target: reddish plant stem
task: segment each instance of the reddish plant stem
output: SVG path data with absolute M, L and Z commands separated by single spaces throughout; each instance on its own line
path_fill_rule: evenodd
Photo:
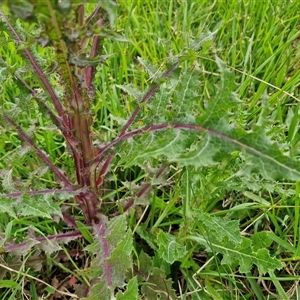
M 32 147 L 35 151 L 47 164 L 51 169 L 67 186 L 71 186 L 72 185 L 71 183 L 65 175 L 53 164 L 45 153 L 37 147 L 34 143 L 26 134 L 20 126 L 18 125 L 11 119 L 6 115 L 4 115 L 4 117 L 8 123 L 9 123 L 16 128 L 20 137 Z
M 95 67 L 87 67 L 85 73 L 85 81 L 87 89 L 90 89 L 91 87 L 92 80 L 94 76 Z M 95 36 L 93 40 L 92 47 L 90 55 L 90 58 L 94 58 L 99 49 L 100 41 L 100 40 L 99 36 Z M 102 20 L 98 20 L 100 21 L 98 22 L 99 26 L 102 25 Z
M 82 236 L 82 234 L 78 231 L 72 231 L 74 232 L 70 232 L 53 235 L 50 235 L 46 237 L 38 237 L 34 239 L 39 242 L 43 242 L 49 240 L 49 241 L 56 240 L 64 239 L 69 238 L 75 239 L 83 237 Z M 9 252 L 18 250 L 18 249 L 23 247 L 27 245 L 28 242 L 22 242 L 22 243 L 10 245 L 4 248 L 5 252 Z
M 183 129 L 188 130 L 203 131 L 211 135 L 219 137 L 236 145 L 240 147 L 251 151 L 260 154 L 259 151 L 233 138 L 215 130 L 209 129 L 202 126 L 182 123 L 176 124 L 166 124 L 150 125 L 127 133 L 117 138 L 103 147 L 97 156 L 92 160 L 88 163 L 93 164 L 98 163 L 97 161 L 102 158 L 105 153 L 112 147 L 120 142 L 132 137 L 148 132 L 152 132 L 164 130 L 169 129 Z
M 7 198 L 18 198 L 22 196 L 23 194 L 32 195 L 39 195 L 54 194 L 77 191 L 78 187 L 73 185 L 68 187 L 59 189 L 46 190 L 32 191 L 27 191 L 23 193 L 20 192 L 8 194 L 3 195 Z
M 119 137 L 123 136 L 126 132 L 129 127 L 131 126 L 141 109 L 140 107 L 137 107 L 126 124 L 123 128 Z M 151 99 L 154 95 L 160 86 L 159 82 L 152 87 L 144 97 L 141 102 L 141 103 L 145 103 Z M 169 70 L 167 70 L 163 76 L 163 78 L 168 78 L 174 71 L 179 66 L 180 62 L 175 62 L 177 63 L 173 64 Z M 95 168 L 97 167 L 101 160 L 101 156 L 98 154 L 93 161 L 97 161 Z M 110 159 L 110 161 L 106 161 L 103 165 L 108 167 L 108 166 L 113 157 L 109 158 L 106 160 Z M 102 171 L 101 169 L 100 174 Z
M 124 135 L 129 127 L 131 126 L 141 109 L 140 107 L 137 107 L 133 114 L 131 116 L 126 124 L 122 130 L 120 136 Z M 154 85 L 144 97 L 141 103 L 146 103 L 149 99 L 153 97 L 153 96 L 156 92 L 160 86 L 160 84 L 158 83 Z M 165 74 L 161 77 L 165 78 L 168 78 L 173 72 L 179 66 L 180 62 L 175 62 L 177 63 L 173 64 L 171 68 L 165 72 Z
M 151 184 L 147 184 L 137 193 L 136 197 L 140 198 L 148 192 L 152 186 Z M 129 201 L 128 202 L 123 208 L 124 213 L 125 212 L 129 210 L 130 208 L 134 206 L 134 204 L 135 200 L 133 199 Z M 158 178 L 163 175 L 166 170 L 167 170 L 168 166 L 164 166 L 156 175 L 155 178 Z M 119 210 L 111 215 L 113 217 L 120 215 L 120 214 Z
M 105 162 L 101 169 L 100 173 L 99 174 L 96 182 L 97 186 L 101 185 L 103 181 L 103 178 L 107 172 L 109 166 L 112 159 L 113 159 L 114 155 L 115 154 L 111 153 L 108 156 L 108 157 Z
M 60 116 L 65 117 L 65 114 L 64 110 L 61 105 L 52 88 L 48 82 L 42 71 L 37 64 L 35 60 L 28 49 L 24 48 L 24 51 L 26 55 L 30 61 L 32 65 L 42 82 L 49 94 Z M 15 30 L 9 21 L 0 9 L 0 14 L 15 37 L 18 42 L 21 43 L 23 42 L 19 35 Z
M 107 278 L 107 282 L 108 286 L 111 286 L 112 284 L 112 272 L 110 263 L 107 261 L 106 261 L 110 256 L 109 246 L 107 241 L 106 239 L 106 235 L 105 226 L 102 222 L 98 224 L 96 224 L 93 226 L 96 233 L 97 232 L 99 241 L 102 245 L 103 247 L 104 257 L 102 258 L 105 262 L 105 267 L 106 271 L 105 274 Z

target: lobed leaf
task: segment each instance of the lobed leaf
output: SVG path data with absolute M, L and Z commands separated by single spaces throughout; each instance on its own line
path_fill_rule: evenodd
M 259 121 L 251 130 L 245 130 L 237 121 L 240 101 L 234 91 L 236 87 L 233 73 L 227 69 L 221 60 L 217 59 L 221 75 L 221 79 L 216 88 L 216 96 L 208 101 L 206 109 L 202 111 L 197 102 L 197 92 L 201 84 L 197 79 L 197 69 L 184 75 L 177 80 L 173 79 L 161 85 L 161 90 L 152 101 L 147 103 L 145 107 L 147 113 L 143 120 L 148 124 L 154 124 L 127 134 L 128 138 L 126 145 L 119 148 L 120 156 L 127 158 L 127 164 L 143 163 L 150 157 L 157 158 L 163 156 L 176 163 L 181 167 L 191 165 L 198 168 L 215 165 L 221 162 L 235 151 L 243 152 L 244 163 L 241 167 L 239 175 L 248 175 L 252 173 L 257 173 L 268 179 L 276 179 L 283 178 L 291 180 L 300 180 L 300 165 L 298 161 L 290 156 L 286 149 L 286 145 L 282 145 L 272 140 L 266 133 L 263 122 Z
M 208 237 L 197 234 L 194 234 L 187 237 L 192 240 L 193 240 L 202 245 L 206 246 L 206 251 L 215 253 L 216 252 L 223 254 L 222 264 L 228 264 L 230 265 L 236 263 L 240 265 L 239 272 L 245 273 L 250 272 L 254 263 L 258 268 L 258 269 L 261 274 L 265 274 L 272 271 L 278 270 L 282 268 L 282 264 L 278 259 L 271 257 L 267 249 L 260 249 L 256 251 L 253 251 L 251 240 L 243 237 L 241 243 L 237 245 L 230 242 L 226 240 L 218 241 L 211 236 Z
M 177 299 L 175 292 L 172 287 L 172 279 L 167 279 L 163 270 L 153 266 L 152 259 L 145 253 L 142 250 L 139 256 L 139 268 L 134 270 L 134 275 L 136 275 L 139 282 L 143 283 L 141 288 L 141 292 L 150 300 L 157 300 L 157 298 L 165 300 L 173 300 Z
M 170 234 L 160 231 L 158 235 L 157 236 L 157 243 L 159 247 L 158 252 L 158 253 L 162 259 L 171 264 L 175 262 L 176 261 L 180 261 L 187 253 L 186 247 L 181 245 L 176 241 L 176 237 Z
M 141 298 L 138 295 L 138 286 L 137 277 L 134 277 L 130 279 L 127 285 L 126 291 L 124 293 L 120 292 L 117 293 L 116 298 L 118 300 L 137 300 Z
M 193 216 L 197 226 L 204 228 L 203 230 L 206 231 L 208 236 L 214 236 L 215 240 L 221 241 L 226 239 L 227 240 L 234 244 L 239 244 L 242 242 L 242 238 L 240 234 L 239 221 L 235 220 L 228 220 L 221 218 L 212 216 L 208 213 L 204 213 L 198 210 L 193 212 Z
M 61 210 L 59 204 L 53 200 L 53 195 L 49 194 L 41 195 L 28 195 L 24 194 L 16 199 L 10 198 L 5 197 L 5 195 L 0 196 L 0 206 L 2 209 L 13 217 L 19 216 L 27 216 L 42 217 L 52 219 L 52 215 L 57 215 L 62 216 Z M 71 194 L 69 198 L 73 196 Z

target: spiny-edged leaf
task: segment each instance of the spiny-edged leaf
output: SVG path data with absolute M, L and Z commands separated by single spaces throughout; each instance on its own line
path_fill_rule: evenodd
M 120 156 L 126 157 L 128 165 L 139 162 L 144 163 L 145 159 L 152 157 L 157 158 L 163 155 L 180 166 L 187 166 L 191 165 L 197 168 L 218 164 L 235 151 L 240 151 L 244 153 L 245 163 L 241 167 L 240 175 L 248 175 L 252 173 L 258 173 L 268 179 L 276 179 L 283 178 L 291 180 L 300 180 L 300 165 L 297 160 L 291 158 L 287 152 L 286 147 L 281 146 L 269 138 L 261 121 L 250 130 L 245 130 L 238 122 L 239 103 L 242 103 L 235 94 L 236 86 L 233 73 L 229 70 L 221 60 L 217 58 L 216 61 L 219 67 L 221 78 L 220 83 L 216 85 L 216 95 L 209 99 L 205 109 L 201 109 L 197 96 L 201 83 L 198 79 L 199 70 L 189 70 L 183 75 L 169 79 L 162 84 L 160 90 L 151 101 L 143 104 L 145 115 L 142 119 L 145 124 L 154 124 L 153 129 L 147 129 L 145 133 L 128 140 L 127 148 L 122 145 Z
M 25 194 L 20 197 L 16 199 L 14 198 L 9 198 L 4 195 L 0 196 L 0 206 L 2 210 L 10 214 L 12 217 L 16 217 L 16 215 L 41 217 L 48 218 L 52 219 L 52 215 L 57 215 L 62 216 L 61 211 L 59 204 L 53 201 L 53 197 L 51 194 L 41 195 L 27 195 Z M 73 196 L 70 194 L 69 198 Z
M 53 195 L 29 195 L 23 194 L 22 199 L 17 202 L 19 202 L 15 207 L 17 210 L 18 214 L 25 216 L 34 216 L 39 217 L 52 218 L 51 214 L 52 215 L 57 215 L 62 216 L 61 210 L 59 204 L 53 201 L 52 196 Z
M 124 293 L 120 292 L 117 293 L 116 298 L 118 300 L 137 300 L 141 298 L 138 295 L 138 286 L 137 277 L 132 277 L 134 278 L 131 278 L 127 285 L 126 290 Z
M 158 253 L 162 259 L 171 264 L 175 262 L 175 261 L 179 261 L 185 256 L 187 252 L 186 247 L 181 245 L 176 241 L 176 237 L 170 234 L 160 231 L 157 237 L 157 242 L 159 247 L 158 252 Z
M 153 267 L 152 264 L 152 260 L 150 256 L 148 255 L 142 250 L 140 253 L 139 258 L 139 267 L 138 272 L 136 272 L 137 277 L 138 275 L 138 281 L 140 282 L 145 280 L 149 275 L 152 271 Z
M 205 115 L 201 118 L 203 118 L 201 125 L 205 127 L 206 120 L 217 120 L 229 114 L 234 107 L 241 102 L 237 97 L 237 95 L 233 92 L 236 90 L 236 86 L 234 82 L 234 74 L 227 68 L 225 63 L 218 58 L 216 58 L 216 62 L 219 68 L 221 76 L 221 81 L 216 90 L 217 92 L 216 96 L 209 100 L 207 109 L 205 111 Z
M 45 237 L 35 236 L 32 229 L 29 228 L 29 235 L 25 238 L 23 242 L 19 243 L 15 243 L 9 242 L 5 243 L 4 250 L 9 253 L 13 253 L 16 255 L 26 255 L 34 245 L 36 249 L 42 249 L 45 253 L 50 254 L 57 251 L 61 249 L 60 244 L 66 244 L 72 241 L 81 237 L 81 234 L 77 231 L 65 233 L 61 233 Z
M 134 275 L 136 275 L 139 283 L 143 283 L 141 290 L 144 295 L 150 300 L 157 300 L 157 298 L 165 300 L 177 299 L 175 292 L 172 288 L 172 280 L 170 279 L 166 280 L 164 271 L 158 268 L 154 267 L 151 258 L 145 253 L 142 250 L 139 256 L 139 270 L 134 269 Z
M 206 160 L 211 163 L 216 163 L 237 149 L 245 153 L 245 168 L 241 174 L 259 173 L 267 179 L 271 179 L 286 178 L 292 180 L 300 180 L 300 168 L 297 160 L 290 157 L 280 149 L 279 145 L 268 138 L 263 127 L 255 126 L 252 131 L 247 132 L 241 128 L 235 128 L 235 126 L 227 124 L 223 118 L 217 122 L 209 122 L 203 140 L 193 145 L 194 150 L 185 155 L 180 156 L 175 160 L 180 164 L 187 165 L 194 165 L 197 167 L 207 165 Z
M 244 152 L 245 162 L 244 168 L 239 175 L 248 175 L 252 173 L 259 173 L 267 179 L 272 179 L 285 178 L 291 180 L 300 180 L 300 167 L 298 161 L 292 158 L 280 148 L 278 144 L 270 140 L 266 135 L 263 128 L 256 126 L 249 132 L 229 124 L 223 119 L 222 120 L 207 122 L 207 128 L 195 125 L 179 124 L 173 126 L 177 128 L 186 128 L 181 130 L 173 130 L 169 129 L 164 132 L 146 133 L 144 137 L 138 143 L 136 139 L 130 142 L 129 156 L 132 158 L 127 161 L 132 163 L 142 158 L 165 156 L 172 161 L 176 162 L 181 166 L 186 166 L 191 165 L 197 168 L 205 166 L 210 166 L 220 162 L 234 151 L 240 151 Z
M 16 190 L 14 186 L 13 181 L 12 174 L 13 170 L 12 169 L 8 171 L 7 171 L 3 178 L 2 183 L 2 187 L 4 192 L 9 192 L 7 193 L 13 192 L 17 191 Z
M 198 81 L 199 71 L 195 69 L 189 70 L 186 73 L 182 74 L 173 73 L 171 78 L 160 84 L 160 89 L 156 94 L 154 98 L 144 104 L 145 108 L 144 109 L 145 115 L 143 118 L 144 124 L 150 124 L 171 123 L 178 122 L 195 123 L 196 117 L 200 113 L 199 102 L 199 79 Z
M 193 212 L 193 217 L 196 224 L 205 230 L 208 236 L 213 236 L 220 241 L 226 238 L 233 243 L 237 244 L 241 243 L 242 239 L 240 234 L 239 223 L 237 220 L 227 220 L 223 218 L 214 217 L 209 214 L 202 212 L 198 210 Z
M 8 197 L 2 196 L 0 194 L 0 210 L 2 213 L 6 213 L 10 216 L 16 219 L 17 219 L 17 216 L 16 211 L 13 205 L 12 199 L 6 198 Z
M 30 238 L 25 238 L 27 239 L 23 242 L 19 244 L 10 243 L 6 243 L 4 248 L 6 252 L 8 252 L 12 255 L 20 256 L 24 256 L 28 254 L 28 253 L 31 249 L 31 248 L 40 243 L 36 239 Z
M 238 263 L 240 266 L 239 270 L 243 273 L 246 273 L 251 271 L 253 264 L 257 266 L 260 273 L 264 274 L 268 272 L 278 270 L 282 268 L 282 264 L 278 259 L 271 257 L 267 249 L 260 249 L 257 251 L 253 251 L 251 240 L 243 237 L 241 243 L 237 245 L 225 240 L 220 241 L 216 241 L 213 236 L 207 237 L 196 234 L 192 234 L 187 238 L 193 240 L 202 245 L 206 246 L 206 251 L 215 253 L 217 252 L 223 254 L 222 264 L 230 264 Z
M 271 245 L 273 241 L 270 237 L 267 232 L 263 231 L 261 232 L 257 232 L 251 235 L 252 245 L 252 247 L 253 251 L 257 251 L 262 248 L 266 248 L 270 246 Z
M 112 296 L 112 292 L 107 287 L 107 285 L 105 281 L 103 281 L 99 280 L 97 283 L 93 284 L 93 285 L 90 290 L 88 297 L 85 297 L 81 299 L 83 300 L 110 300 Z
M 110 299 L 111 293 L 109 292 L 117 287 L 123 287 L 127 269 L 128 270 L 132 265 L 131 255 L 132 249 L 132 232 L 128 228 L 125 215 L 121 215 L 108 221 L 106 217 L 102 216 L 99 224 L 94 224 L 93 227 L 95 242 L 92 247 L 87 248 L 90 250 L 94 250 L 95 257 L 92 261 L 90 267 L 80 272 L 80 274 L 87 276 L 92 280 L 93 284 L 88 296 L 84 299 L 89 300 L 96 299 L 103 300 Z
M 158 249 L 157 246 L 154 241 L 155 239 L 155 235 L 148 231 L 147 231 L 143 225 L 141 225 L 137 227 L 136 231 L 139 236 L 145 241 L 146 241 L 149 246 L 154 250 L 156 251 Z
M 134 97 L 137 101 L 137 102 L 141 102 L 141 101 L 143 98 L 144 94 L 139 90 L 134 87 L 130 84 L 126 85 L 117 85 L 115 86 L 121 89 L 129 95 Z
M 164 271 L 158 268 L 154 267 L 151 274 L 147 279 L 145 283 L 146 284 L 143 284 L 141 289 L 142 293 L 146 296 L 148 300 L 157 300 L 158 296 L 160 300 L 173 300 L 177 299 L 175 292 L 172 287 L 172 281 L 170 278 L 166 280 L 165 276 Z
M 126 272 L 132 265 L 131 255 L 132 249 L 132 233 L 130 229 L 129 229 L 122 238 L 122 240 L 116 247 L 107 261 L 110 263 L 112 270 L 112 276 L 113 284 L 117 286 L 122 286 L 124 283 L 125 276 Z
M 154 80 L 163 76 L 163 72 L 162 72 L 145 60 L 143 58 L 139 57 L 137 59 L 139 63 L 143 66 L 145 70 L 148 74 L 152 80 Z

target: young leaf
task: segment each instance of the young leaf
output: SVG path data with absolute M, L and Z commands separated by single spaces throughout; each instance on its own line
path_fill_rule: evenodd
M 171 264 L 175 262 L 175 261 L 179 261 L 185 256 L 187 252 L 186 247 L 179 244 L 176 240 L 175 236 L 174 236 L 170 234 L 160 231 L 157 237 L 157 242 L 159 247 L 158 252 L 161 257 L 162 258 L 167 262 Z
M 157 297 L 162 300 L 173 300 L 177 299 L 175 292 L 172 287 L 172 280 L 170 279 L 165 279 L 165 275 L 163 271 L 161 269 L 154 267 L 152 272 L 150 276 L 146 279 L 146 284 L 143 285 L 141 289 L 142 293 L 146 296 L 148 300 L 157 300 Z
M 166 280 L 165 277 L 164 271 L 158 268 L 153 267 L 151 258 L 146 254 L 142 251 L 139 257 L 139 269 L 134 272 L 137 277 L 139 282 L 143 282 L 141 290 L 144 295 L 150 300 L 157 300 L 157 298 L 165 300 L 173 300 L 177 299 L 175 292 L 172 287 L 172 280 L 170 279 Z
M 138 295 L 138 286 L 137 277 L 132 277 L 134 278 L 131 278 L 127 285 L 126 291 L 124 293 L 120 292 L 117 293 L 116 298 L 118 300 L 137 300 L 141 298 Z
M 224 220 L 226 219 L 211 216 L 210 214 L 204 213 L 196 209 L 193 213 L 194 220 L 198 226 L 203 228 L 207 232 L 209 236 L 213 235 L 217 240 L 221 241 L 225 239 L 235 244 L 239 244 L 242 242 L 242 238 L 240 234 L 239 221 L 235 220 Z

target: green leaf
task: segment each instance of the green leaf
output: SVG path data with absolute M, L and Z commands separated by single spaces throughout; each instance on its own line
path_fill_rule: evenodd
M 253 251 L 257 251 L 262 248 L 265 248 L 270 247 L 270 246 L 272 243 L 273 242 L 271 238 L 268 234 L 267 232 L 263 231 L 261 232 L 257 232 L 253 234 L 252 234 L 251 238 L 252 242 L 252 247 Z
M 81 299 L 83 300 L 108 300 L 112 299 L 112 293 L 107 287 L 107 285 L 105 281 L 100 281 L 98 282 L 93 284 L 93 285 L 90 290 L 89 296 Z
M 240 234 L 239 221 L 235 220 L 227 220 L 222 218 L 211 216 L 210 214 L 204 213 L 198 210 L 193 212 L 193 216 L 196 224 L 202 228 L 205 228 L 202 230 L 206 231 L 209 236 L 213 235 L 217 240 L 221 241 L 225 239 L 235 244 L 239 244 L 242 242 L 242 238 Z
M 8 171 L 7 171 L 3 178 L 2 183 L 3 191 L 8 193 L 15 192 L 16 192 L 16 190 L 14 186 L 12 175 L 13 170 L 12 169 Z
M 132 249 L 132 240 L 133 238 L 131 230 L 128 228 L 125 215 L 121 215 L 108 221 L 103 215 L 100 222 L 101 223 L 93 225 L 94 237 L 96 243 L 91 248 L 96 256 L 92 261 L 90 267 L 84 270 L 80 271 L 80 274 L 87 276 L 92 280 L 93 284 L 90 290 L 89 296 L 83 299 L 90 300 L 96 299 L 101 300 L 111 299 L 111 291 L 118 287 L 123 287 L 125 283 L 125 278 L 127 270 L 132 266 L 132 259 L 131 255 Z
M 160 231 L 157 237 L 157 242 L 159 247 L 158 252 L 161 258 L 162 258 L 167 262 L 171 264 L 175 262 L 176 261 L 180 261 L 187 253 L 186 247 L 181 245 L 176 241 L 176 237 L 170 234 Z
M 237 96 L 234 92 L 236 89 L 236 85 L 234 81 L 234 74 L 227 68 L 225 63 L 218 58 L 216 58 L 216 62 L 219 68 L 221 75 L 221 81 L 218 85 L 216 91 L 217 91 L 216 96 L 209 100 L 207 109 L 205 110 L 205 114 L 202 118 L 201 125 L 205 127 L 206 121 L 217 120 L 222 118 L 230 113 L 232 109 L 236 108 L 237 104 L 241 103 Z
M 136 300 L 140 299 L 138 295 L 138 286 L 137 277 L 132 277 L 134 278 L 131 278 L 127 285 L 126 291 L 124 293 L 120 292 L 117 293 L 116 298 L 118 300 Z
M 0 194 L 0 210 L 2 213 L 6 213 L 12 217 L 16 219 L 17 219 L 17 217 L 15 209 L 13 206 L 12 199 L 6 198 L 8 197 L 2 196 Z
M 212 236 L 208 238 L 204 236 L 198 234 L 194 234 L 187 237 L 192 240 L 193 240 L 202 245 L 206 246 L 206 251 L 211 252 L 217 252 L 223 254 L 222 264 L 230 264 L 238 263 L 240 266 L 239 270 L 243 273 L 246 273 L 251 271 L 253 264 L 257 266 L 260 273 L 265 274 L 268 272 L 281 269 L 282 265 L 280 261 L 275 258 L 270 257 L 269 253 L 267 249 L 260 249 L 257 251 L 253 251 L 251 240 L 246 238 L 242 238 L 242 242 L 240 244 L 236 245 L 224 240 L 220 242 L 216 241 Z
M 122 238 L 122 241 L 116 246 L 111 255 L 107 261 L 110 263 L 112 270 L 112 276 L 113 284 L 117 286 L 122 286 L 124 283 L 125 276 L 126 272 L 132 265 L 132 260 L 131 256 L 132 248 L 132 232 L 129 228 L 128 230 Z
M 55 215 L 62 216 L 62 215 L 59 203 L 54 201 L 53 196 L 55 196 L 51 194 L 39 195 L 30 195 L 24 194 L 18 198 L 9 198 L 4 195 L 0 196 L 0 208 L 3 210 L 1 211 L 9 213 L 14 218 L 19 215 L 24 216 L 29 216 L 42 217 L 52 219 L 52 216 Z M 70 192 L 68 198 L 70 198 L 73 196 Z
M 146 282 L 142 287 L 141 290 L 144 295 L 147 296 L 147 300 L 156 300 L 159 296 L 159 299 L 164 300 L 177 299 L 175 292 L 172 287 L 172 280 L 170 279 L 165 279 L 165 275 L 163 271 L 161 269 L 154 267 L 152 273 L 147 279 Z
M 199 168 L 218 164 L 231 155 L 234 151 L 240 151 L 244 160 L 238 175 L 250 175 L 254 173 L 260 174 L 267 179 L 279 179 L 300 180 L 300 163 L 289 155 L 285 146 L 273 141 L 267 136 L 265 128 L 261 122 L 253 126 L 252 130 L 245 130 L 238 121 L 239 106 L 240 102 L 234 91 L 236 87 L 234 81 L 234 74 L 225 67 L 224 63 L 217 59 L 222 78 L 216 89 L 216 96 L 208 101 L 207 108 L 202 112 L 200 106 L 196 106 L 197 91 L 200 83 L 197 79 L 197 70 L 184 75 L 177 80 L 173 79 L 161 85 L 161 90 L 152 101 L 146 104 L 145 109 L 146 115 L 143 119 L 146 124 L 165 125 L 161 127 L 157 126 L 147 130 L 140 136 L 133 136 L 133 139 L 128 140 L 127 146 L 120 149 L 120 157 L 126 157 L 128 164 L 142 163 L 150 157 L 157 158 L 163 156 L 176 163 L 180 166 L 192 166 Z
M 147 231 L 143 225 L 141 225 L 137 227 L 136 232 L 142 239 L 146 241 L 149 246 L 154 250 L 156 251 L 158 248 L 155 242 L 155 235 L 148 231 Z
M 19 204 L 15 203 L 14 205 L 18 213 L 19 214 L 25 216 L 32 216 L 48 218 L 52 219 L 52 215 L 57 215 L 62 216 L 62 215 L 59 203 L 53 201 L 52 197 L 54 196 L 50 195 L 28 195 L 24 194 L 21 199 L 22 200 L 18 200 Z
M 159 268 L 153 267 L 152 261 L 150 257 L 141 250 L 139 257 L 139 267 L 138 271 L 134 269 L 134 275 L 136 275 L 139 283 L 142 283 L 141 292 L 146 296 L 148 300 L 157 300 L 157 297 L 164 300 L 177 299 L 175 292 L 172 287 L 172 280 L 170 279 L 166 280 L 164 271 Z

